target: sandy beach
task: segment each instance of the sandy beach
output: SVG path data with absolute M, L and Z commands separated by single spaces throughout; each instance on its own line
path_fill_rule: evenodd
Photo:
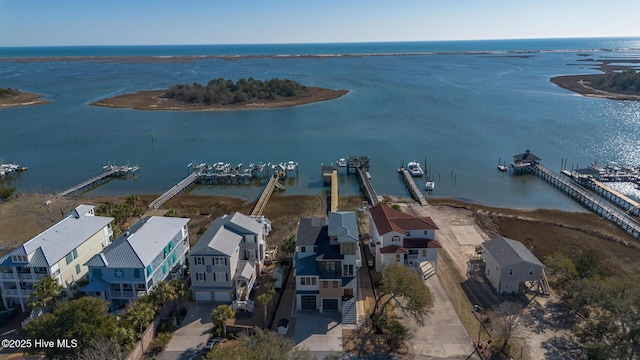
M 21 92 L 19 95 L 0 98 L 0 108 L 4 108 L 22 106 L 26 106 L 44 104 L 52 101 L 49 100 L 40 99 L 46 95 L 35 94 L 33 93 L 27 93 Z

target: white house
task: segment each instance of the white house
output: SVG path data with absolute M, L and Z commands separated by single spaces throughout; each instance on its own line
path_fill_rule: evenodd
M 50 276 L 65 288 L 87 275 L 88 269 L 84 264 L 92 257 L 100 252 L 111 243 L 113 234 L 111 224 L 113 218 L 107 217 L 95 216 L 93 206 L 85 205 L 80 205 L 62 220 L 36 236 L 0 259 L 0 287 L 5 308 L 10 308 L 17 304 L 25 311 L 29 295 L 33 292 L 35 283 L 45 276 Z
M 438 228 L 430 217 L 416 217 L 391 208 L 384 205 L 376 205 L 370 209 L 371 242 L 375 245 L 375 261 L 376 271 L 382 271 L 383 266 L 395 263 L 399 263 L 418 267 L 425 262 L 429 262 L 435 272 L 437 265 L 437 257 L 438 251 L 441 247 L 435 238 L 435 232 Z
M 249 298 L 250 293 L 263 265 L 266 251 L 266 236 L 268 235 L 269 223 L 266 219 L 256 219 L 236 212 L 231 215 L 225 215 L 215 220 L 192 248 L 189 257 L 191 276 L 191 288 L 195 301 L 233 302 L 235 308 L 253 311 L 253 303 Z
M 141 296 L 150 292 L 158 282 L 168 280 L 172 273 L 181 272 L 186 262 L 186 255 L 189 250 L 189 241 L 187 224 L 191 219 L 169 217 L 154 216 L 144 218 L 134 224 L 129 230 L 98 254 L 85 263 L 89 270 L 90 283 L 81 290 L 88 295 L 108 300 L 114 310 Z
M 532 281 L 546 283 L 546 279 L 544 279 L 544 265 L 520 242 L 504 237 L 498 237 L 483 243 L 483 250 L 482 254 L 485 268 L 484 274 L 498 293 L 504 293 L 515 294 L 521 292 L 521 283 Z

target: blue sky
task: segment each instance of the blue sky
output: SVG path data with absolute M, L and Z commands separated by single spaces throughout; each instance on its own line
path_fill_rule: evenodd
M 402 1 L 376 0 L 245 0 L 223 1 L 111 0 L 31 0 L 0 0 L 0 46 L 103 45 L 305 43 L 330 42 L 409 41 L 581 37 L 640 36 L 640 0 L 615 0 L 611 2 L 588 0 L 411 0 Z

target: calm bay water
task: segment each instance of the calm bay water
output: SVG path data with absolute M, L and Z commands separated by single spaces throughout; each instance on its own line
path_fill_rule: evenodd
M 138 163 L 142 172 L 136 180 L 112 181 L 89 193 L 97 195 L 161 193 L 187 175 L 187 163 L 224 161 L 234 163 L 298 161 L 301 167 L 297 177 L 287 179 L 287 194 L 321 194 L 322 188 L 320 165 L 334 162 L 341 157 L 366 154 L 372 158 L 371 172 L 375 189 L 382 194 L 407 195 L 396 169 L 403 160 L 426 161 L 437 183 L 433 196 L 454 197 L 496 206 L 580 210 L 577 204 L 535 177 L 513 177 L 495 170 L 498 159 L 511 161 L 513 155 L 530 148 L 548 166 L 558 172 L 562 158 L 568 159 L 568 166 L 612 161 L 633 165 L 640 164 L 640 103 L 584 98 L 551 84 L 549 78 L 556 75 L 594 73 L 593 62 L 577 61 L 586 58 L 640 59 L 640 39 L 558 39 L 550 40 L 352 44 L 44 48 L 0 48 L 0 57 L 16 58 L 0 62 L 0 86 L 46 94 L 51 104 L 0 110 L 0 156 L 6 161 L 15 161 L 29 166 L 29 172 L 7 179 L 22 192 L 36 191 L 53 192 L 75 185 L 100 172 L 103 163 Z M 165 88 L 178 83 L 206 82 L 217 77 L 235 79 L 252 76 L 257 79 L 290 78 L 306 85 L 351 90 L 341 99 L 291 108 L 243 111 L 198 112 L 140 111 L 88 106 L 93 100 L 140 90 Z M 389 54 L 384 56 L 294 58 L 242 57 L 235 60 L 200 59 L 187 63 L 131 63 L 76 61 L 19 62 L 20 57 L 53 56 L 77 56 L 280 55 L 285 54 Z M 195 188 L 195 193 L 239 196 L 254 199 L 262 188 L 256 184 L 249 186 L 215 186 Z M 340 194 L 355 194 L 359 190 L 354 176 L 341 178 Z M 623 191 L 633 196 L 637 191 L 631 187 Z

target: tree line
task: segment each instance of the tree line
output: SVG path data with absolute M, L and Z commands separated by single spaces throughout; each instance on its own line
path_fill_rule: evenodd
M 630 94 L 640 94 L 640 74 L 633 69 L 629 69 L 612 75 L 606 75 L 599 80 L 597 84 L 599 89 L 615 92 Z
M 198 83 L 188 84 L 180 84 L 170 87 L 161 97 L 182 101 L 193 104 L 216 105 L 242 104 L 251 101 L 272 101 L 281 98 L 293 97 L 302 94 L 308 89 L 294 80 L 273 78 L 265 81 L 257 80 L 252 77 L 248 79 L 241 78 L 236 82 L 222 78 L 212 80 L 205 86 Z
M 8 88 L 0 88 L 0 98 L 6 97 L 19 95 L 20 93 L 20 91 L 16 89 Z

